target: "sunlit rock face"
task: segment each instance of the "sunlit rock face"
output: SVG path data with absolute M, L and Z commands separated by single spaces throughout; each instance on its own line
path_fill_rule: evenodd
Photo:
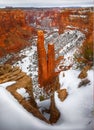
M 38 72 L 38 81 L 40 85 L 40 87 L 45 87 L 43 88 L 47 91 L 53 91 L 59 89 L 59 83 L 58 74 L 59 73 L 55 72 L 55 55 L 54 44 L 50 43 L 49 45 L 48 43 L 48 51 L 46 52 L 44 45 L 44 35 L 43 31 L 38 31 L 38 39 L 37 43 L 38 57 L 38 69 L 39 67 Z
M 58 17 L 59 17 L 59 24 L 58 22 L 59 26 L 59 32 L 60 34 L 64 32 L 65 29 L 77 29 L 81 31 L 87 35 L 91 32 L 93 31 L 93 12 L 89 10 L 86 10 L 82 8 L 77 9 L 79 10 L 75 9 L 77 10 L 70 10 L 66 9 L 66 10 L 61 12 Z
M 38 31 L 38 40 L 37 44 L 38 56 L 38 61 L 39 71 L 39 75 L 38 73 L 39 77 L 39 82 L 42 86 L 44 80 L 47 80 L 47 60 L 46 51 L 44 47 L 44 33 L 42 31 Z
M 28 40 L 32 35 L 32 31 L 33 33 L 34 29 L 27 25 L 26 20 L 26 15 L 24 11 L 19 9 L 4 9 L 0 10 L 0 56 L 2 56 L 8 53 L 15 52 L 19 51 L 21 49 L 27 45 L 29 44 Z

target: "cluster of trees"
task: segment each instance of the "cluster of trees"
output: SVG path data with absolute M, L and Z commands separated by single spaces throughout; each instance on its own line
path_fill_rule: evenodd
M 93 44 L 93 31 L 92 34 L 91 32 L 89 36 L 88 34 L 88 36 L 82 45 L 83 46 L 80 46 L 75 54 L 75 58 L 77 63 L 79 67 L 84 67 L 82 66 L 87 65 L 92 66 L 93 64 L 93 59 L 94 61 L 93 57 L 94 59 L 93 54 L 94 47 Z

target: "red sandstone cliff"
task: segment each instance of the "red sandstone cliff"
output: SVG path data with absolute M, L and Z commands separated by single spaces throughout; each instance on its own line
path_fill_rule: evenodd
M 35 30 L 27 25 L 26 20 L 25 12 L 23 10 L 17 9 L 3 9 L 1 10 L 0 11 L 0 56 L 2 56 L 6 54 L 7 53 L 16 52 L 24 47 L 29 44 L 28 39 L 32 36 L 32 32 L 36 31 Z
M 93 23 L 94 19 L 93 17 L 94 13 L 91 11 L 86 11 L 86 9 L 81 9 L 83 10 L 79 9 L 77 10 L 66 10 L 61 12 L 58 17 L 59 21 L 58 20 L 59 24 L 58 22 L 59 26 L 59 33 L 63 33 L 66 28 L 72 29 L 78 28 L 77 29 L 83 32 L 87 35 L 89 35 L 89 33 L 92 33 L 93 29 Z M 70 28 L 69 27 L 70 25 Z

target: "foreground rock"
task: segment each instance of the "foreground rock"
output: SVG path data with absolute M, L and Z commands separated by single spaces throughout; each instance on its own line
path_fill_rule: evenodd
M 68 94 L 69 93 L 65 90 L 67 89 L 62 89 L 57 91 L 58 93 L 58 97 L 59 97 L 61 101 L 63 101 L 67 98 Z
M 58 119 L 60 114 L 59 113 L 59 112 L 56 107 L 54 102 L 54 98 L 52 96 L 51 100 L 50 113 L 50 120 L 47 120 L 42 114 L 39 110 L 35 101 L 33 94 L 32 85 L 32 81 L 30 77 L 23 72 L 17 67 L 12 67 L 11 65 L 7 65 L 7 64 L 5 65 L 1 65 L 0 68 L 0 83 L 4 83 L 10 81 L 16 81 L 16 83 L 11 85 L 7 87 L 7 89 L 17 100 L 27 111 L 31 113 L 35 116 L 44 121 L 48 123 L 55 123 Z M 29 95 L 29 99 L 28 100 L 24 98 L 21 94 L 18 93 L 17 89 L 21 89 L 19 88 L 24 88 Z

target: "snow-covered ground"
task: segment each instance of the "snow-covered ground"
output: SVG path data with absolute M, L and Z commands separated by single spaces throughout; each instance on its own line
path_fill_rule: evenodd
M 83 86 L 80 88 L 78 88 L 78 84 L 79 84 L 81 80 L 79 78 L 78 80 L 79 71 L 75 70 L 69 70 L 65 72 L 62 72 L 61 72 L 59 77 L 60 79 L 61 89 L 66 88 L 68 93 L 68 96 L 62 103 L 58 97 L 58 95 L 56 91 L 55 94 L 55 101 L 56 105 L 59 110 L 61 115 L 60 118 L 56 124 L 50 125 L 38 119 L 31 114 L 26 111 L 17 101 L 5 88 L 3 84 L 0 85 L 0 130 L 43 130 L 86 130 L 93 130 L 94 111 L 93 104 L 93 70 L 88 71 L 88 75 L 87 77 L 90 81 L 90 83 L 85 86 Z M 42 107 L 41 106 L 49 107 L 49 100 L 44 100 L 46 101 L 37 101 L 38 105 L 38 106 Z M 5 87 L 6 86 L 11 84 L 10 83 L 6 83 Z M 65 77 L 63 77 L 63 73 L 65 74 Z
M 68 96 L 62 103 L 58 97 L 58 93 L 56 91 L 55 94 L 55 101 L 56 105 L 59 110 L 61 115 L 60 118 L 56 124 L 50 125 L 38 119 L 24 109 L 18 102 L 6 89 L 6 87 L 12 84 L 13 84 L 17 83 L 15 81 L 2 84 L 0 84 L 0 130 L 52 130 L 93 130 L 94 115 L 93 96 L 93 69 L 89 70 L 88 73 L 87 79 L 91 80 L 90 81 L 86 86 L 81 86 L 83 87 L 78 88 L 78 86 L 81 81 L 78 77 L 80 70 L 74 70 L 72 67 L 71 69 L 66 71 L 62 71 L 59 76 L 60 83 L 61 89 L 66 88 L 68 93 Z M 80 45 L 84 39 L 84 34 L 78 31 L 69 31 L 69 30 L 59 36 L 59 42 L 58 44 L 58 39 L 52 36 L 49 40 L 54 42 L 55 46 L 57 46 L 58 50 L 56 50 L 58 54 L 63 55 L 63 53 L 66 59 L 65 64 L 67 65 L 71 63 L 73 59 L 72 57 L 76 47 L 79 43 Z M 41 92 L 41 96 L 43 93 L 42 89 L 38 88 L 37 78 L 38 74 L 37 59 L 37 52 L 36 41 L 37 40 L 33 41 L 32 46 L 21 51 L 19 55 L 24 55 L 27 57 L 22 58 L 22 60 L 14 64 L 14 66 L 18 66 L 25 72 L 32 77 L 34 93 L 35 97 Z M 36 100 L 38 105 L 40 109 L 44 107 L 48 108 L 50 103 L 50 100 L 46 100 L 42 101 Z M 26 93 L 25 89 L 20 88 L 16 91 L 23 96 L 23 97 L 28 98 L 28 93 Z M 44 113 L 45 117 L 49 118 L 49 115 L 48 115 Z M 72 48 L 70 49 L 68 51 L 68 48 Z

